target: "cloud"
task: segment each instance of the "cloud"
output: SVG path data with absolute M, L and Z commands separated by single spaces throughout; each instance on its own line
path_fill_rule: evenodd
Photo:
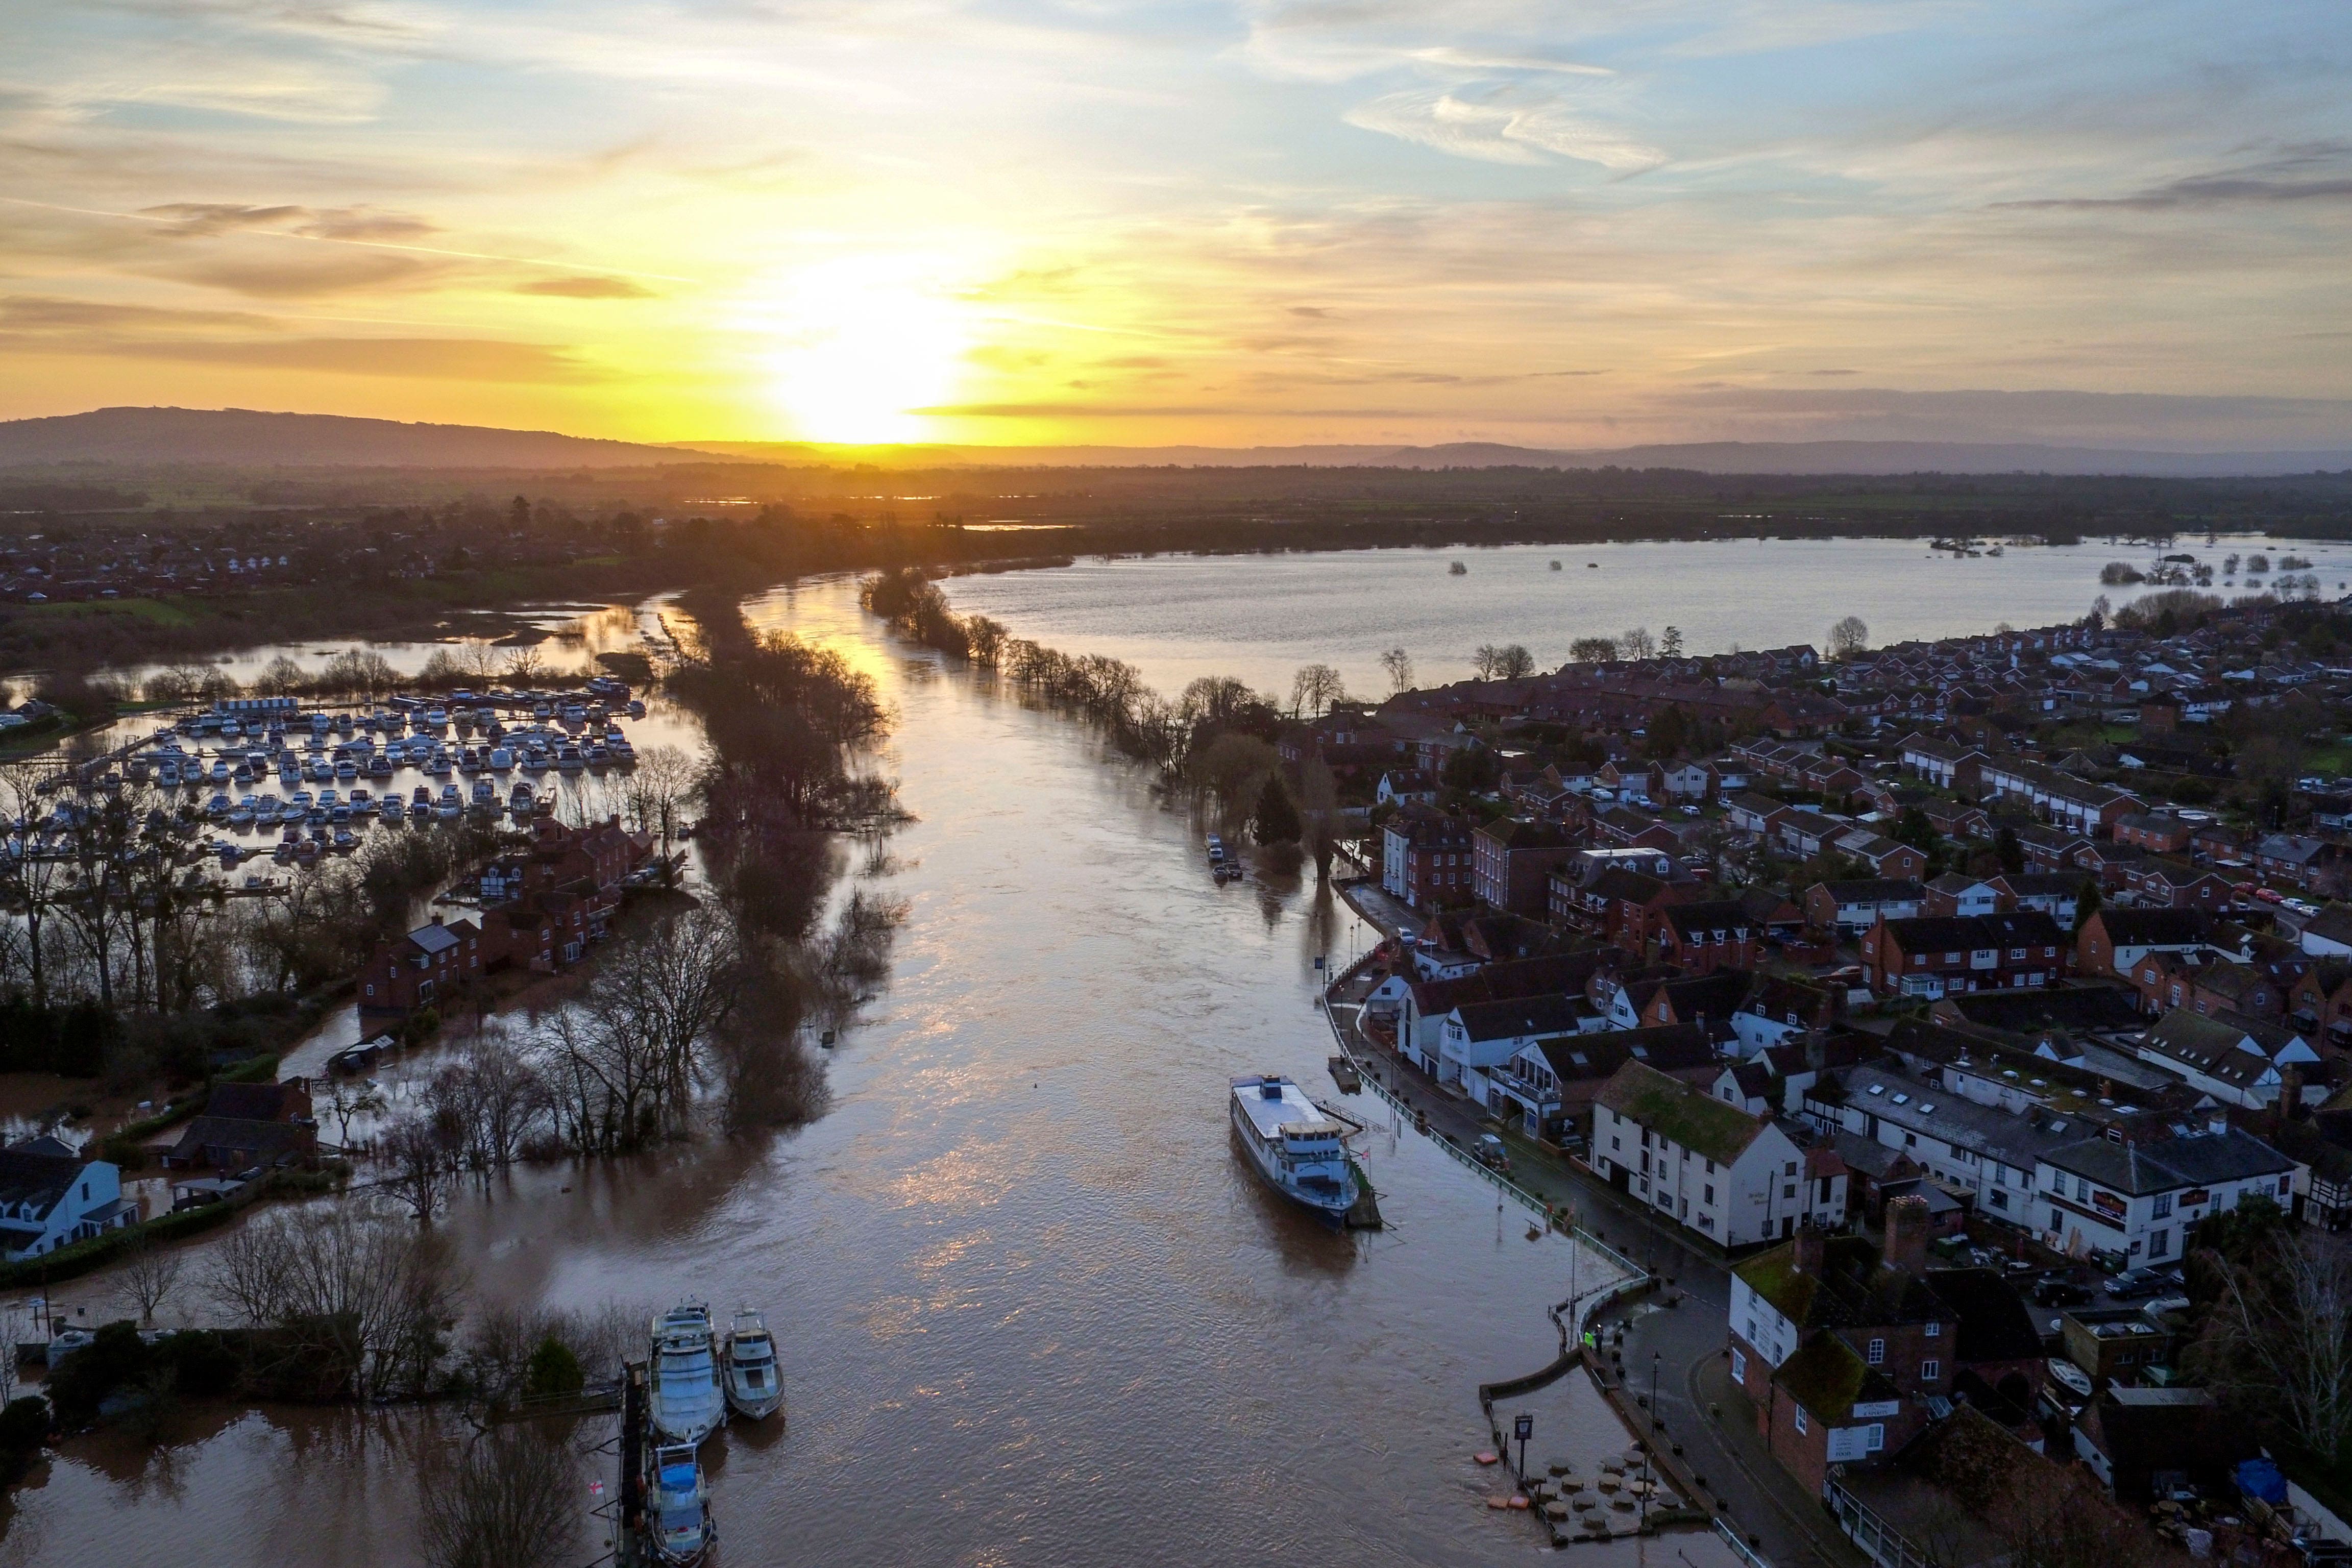
M 608 276 L 567 276 L 524 282 L 516 286 L 514 292 L 529 295 L 583 300 L 643 299 L 655 297 L 654 291 L 626 279 Z
M 439 226 L 415 215 L 377 211 L 363 207 L 320 209 L 299 205 L 251 205 L 233 204 L 177 202 L 139 208 L 139 216 L 161 220 L 172 235 L 192 238 L 249 231 L 289 234 L 309 238 L 349 242 L 384 242 L 419 238 L 439 232 Z
M 262 299 L 304 299 L 416 286 L 452 269 L 448 262 L 384 252 L 293 249 L 263 256 L 222 256 L 160 265 L 152 269 L 178 281 L 195 283 Z
M 0 331 L 15 333 L 80 333 L 129 330 L 148 332 L 170 330 L 269 329 L 270 319 L 247 312 L 183 309 L 47 296 L 0 296 Z
M 1482 101 L 1444 90 L 1415 89 L 1389 94 L 1349 110 L 1343 117 L 1348 123 L 1462 157 L 1507 164 L 1536 165 L 1563 158 L 1596 163 L 1622 174 L 1653 168 L 1666 161 L 1665 153 L 1575 114 L 1555 100 L 1527 101 L 1506 90 Z
M 603 374 L 577 360 L 568 349 L 540 344 L 482 339 L 301 338 L 261 342 L 128 341 L 110 345 L 109 352 L 132 356 L 278 370 L 436 380 L 520 384 L 569 384 L 604 380 Z

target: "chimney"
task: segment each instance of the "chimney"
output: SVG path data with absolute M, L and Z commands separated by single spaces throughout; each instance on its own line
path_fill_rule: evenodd
M 1926 1199 L 1916 1194 L 1908 1194 L 1891 1199 L 1886 1206 L 1885 1262 L 1916 1274 L 1925 1271 L 1929 1225 L 1929 1209 Z
M 431 912 L 429 922 L 435 926 L 442 926 L 445 922 L 445 913 L 437 909 Z
M 2299 1119 L 2304 1115 L 2303 1096 L 2304 1070 L 2302 1063 L 2290 1062 L 2281 1067 L 2281 1090 L 2275 1108 L 2278 1124 Z
M 1825 1256 L 1825 1235 L 1808 1216 L 1797 1228 L 1794 1234 L 1793 1267 L 1800 1272 L 1819 1276 L 1822 1270 Z

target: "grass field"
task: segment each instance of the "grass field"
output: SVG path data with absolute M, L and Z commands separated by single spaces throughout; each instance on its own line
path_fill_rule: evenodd
M 46 620 L 79 620 L 121 616 L 162 626 L 183 626 L 194 624 L 198 617 L 179 602 L 140 597 L 106 600 L 92 600 L 26 605 L 12 613 Z

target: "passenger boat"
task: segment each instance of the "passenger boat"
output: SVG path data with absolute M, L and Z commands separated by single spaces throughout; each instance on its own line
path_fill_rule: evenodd
M 1261 1175 L 1276 1190 L 1335 1225 L 1340 1222 L 1358 1199 L 1359 1188 L 1344 1143 L 1345 1127 L 1315 1105 L 1291 1079 L 1273 1074 L 1232 1079 L 1232 1119 L 1243 1146 Z
M 515 760 L 512 752 L 504 746 L 496 746 L 489 752 L 488 763 L 491 771 L 502 773 L 512 771 Z
M 783 1395 L 774 1342 L 760 1312 L 748 1307 L 736 1311 L 726 1338 L 723 1353 L 723 1383 L 726 1404 L 736 1414 L 753 1420 L 763 1419 L 782 1407 Z
M 657 1447 L 654 1452 L 647 1521 L 653 1553 L 663 1563 L 688 1568 L 703 1562 L 716 1535 L 709 1513 L 707 1488 L 693 1444 Z
M 666 1436 L 688 1445 L 698 1445 L 715 1429 L 723 1416 L 724 1407 L 709 1308 L 691 1300 L 654 1320 L 651 1333 L 653 1363 L 648 1391 L 648 1414 L 656 1429 Z

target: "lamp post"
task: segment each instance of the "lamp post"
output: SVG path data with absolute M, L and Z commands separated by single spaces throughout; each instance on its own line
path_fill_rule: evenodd
M 1657 1396 L 1662 1352 L 1653 1351 L 1653 1377 L 1649 1408 L 1652 1423 L 1652 1430 L 1643 1447 L 1644 1468 L 1644 1484 L 1641 1500 L 1641 1529 L 1646 1531 L 1646 1515 L 1650 1498 L 1654 1490 L 1654 1447 L 1657 1431 L 1662 1425 L 1657 1413 Z

